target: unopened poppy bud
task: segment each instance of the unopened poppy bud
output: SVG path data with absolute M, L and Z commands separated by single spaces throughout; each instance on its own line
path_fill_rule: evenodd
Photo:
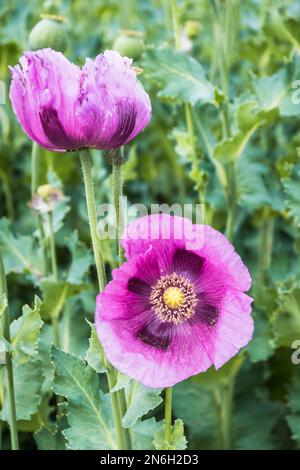
M 142 33 L 136 31 L 124 30 L 120 32 L 120 33 L 115 40 L 113 45 L 113 49 L 117 51 L 122 55 L 135 60 L 139 59 L 144 49 L 144 42 L 142 37 Z
M 29 49 L 36 50 L 46 48 L 51 48 L 57 51 L 63 52 L 67 48 L 68 40 L 67 31 L 64 22 L 63 18 L 58 17 L 54 16 L 46 16 L 36 24 L 29 34 Z
M 51 212 L 54 210 L 58 203 L 64 199 L 64 196 L 61 190 L 50 185 L 50 184 L 46 184 L 41 186 L 37 189 L 37 193 L 33 196 L 32 200 L 29 204 L 30 207 L 37 212 L 42 213 L 40 214 Z
M 201 24 L 199 21 L 195 20 L 189 20 L 185 22 L 184 27 L 186 34 L 189 39 L 194 39 L 199 35 L 201 28 Z

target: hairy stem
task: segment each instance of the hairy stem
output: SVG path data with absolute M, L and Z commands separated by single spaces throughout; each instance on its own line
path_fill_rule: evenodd
M 117 149 L 112 159 L 112 186 L 113 202 L 115 210 L 116 224 L 116 234 L 118 243 L 118 247 L 119 265 L 124 262 L 124 251 L 121 245 L 121 235 L 122 235 L 124 219 L 122 207 L 123 189 L 123 172 L 124 154 L 124 150 L 122 146 L 119 150 L 120 154 L 119 155 Z
M 87 149 L 84 149 L 79 152 L 81 162 L 85 188 L 86 200 L 87 209 L 93 250 L 95 259 L 99 289 L 100 293 L 104 289 L 106 282 L 106 277 L 104 264 L 101 244 L 97 229 L 97 215 L 92 170 L 92 165 L 90 153 Z
M 6 350 L 5 355 L 5 362 L 7 382 L 7 386 L 9 405 L 10 422 L 9 423 L 11 442 L 11 446 L 12 450 L 18 450 L 19 446 L 17 426 L 16 409 L 15 396 L 14 389 L 13 366 L 12 361 L 11 352 Z M 3 313 L 3 336 L 9 345 L 10 343 L 10 319 L 9 310 L 7 306 Z M 7 287 L 5 274 L 3 262 L 2 257 L 0 252 L 0 295 L 5 294 L 7 299 Z
M 165 436 L 165 442 L 169 444 L 171 442 L 172 424 L 172 387 L 169 387 L 165 389 L 165 433 L 164 438 Z
M 266 280 L 266 275 L 269 268 L 271 264 L 273 243 L 274 221 L 274 217 L 270 214 L 269 209 L 265 209 L 263 213 L 261 228 L 260 233 L 260 248 L 258 274 L 258 278 L 259 286 L 265 284 Z
M 53 216 L 51 212 L 48 214 L 49 234 L 50 249 L 51 269 L 52 273 L 55 283 L 58 279 L 57 260 L 55 244 L 55 237 L 53 227 Z
M 100 293 L 104 289 L 106 282 L 106 277 L 101 244 L 97 229 L 97 215 L 94 188 L 91 157 L 88 150 L 84 149 L 79 152 L 82 168 L 86 197 L 86 202 L 91 235 L 93 251 L 96 265 L 99 289 Z M 119 400 L 117 392 L 110 393 L 113 413 L 116 436 L 119 450 L 123 450 L 126 449 L 126 445 L 122 425 Z M 107 376 L 109 391 L 113 388 L 116 382 L 116 374 L 114 369 L 104 358 L 107 365 Z
M 112 158 L 112 192 L 115 211 L 116 223 L 116 231 L 118 248 L 119 266 L 124 262 L 124 251 L 121 245 L 121 237 L 123 229 L 124 217 L 122 208 L 123 190 L 123 175 L 124 153 L 124 148 L 122 147 L 119 149 L 115 149 Z M 127 413 L 127 403 L 124 389 L 122 389 L 117 392 L 120 406 L 120 411 L 122 417 Z M 131 448 L 131 441 L 130 430 L 124 427 L 123 432 L 127 450 Z

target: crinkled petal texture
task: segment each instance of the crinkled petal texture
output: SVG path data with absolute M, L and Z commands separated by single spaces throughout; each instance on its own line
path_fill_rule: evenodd
M 30 138 L 45 148 L 56 151 L 64 151 L 84 148 L 113 149 L 125 144 L 131 140 L 147 126 L 151 117 L 151 105 L 149 97 L 138 80 L 130 59 L 123 57 L 116 51 L 107 51 L 96 57 L 95 61 L 88 59 L 82 69 L 71 63 L 59 52 L 49 49 L 43 49 L 33 52 L 25 52 L 20 61 L 20 65 L 11 68 L 12 78 L 10 97 L 14 111 L 23 129 Z
M 122 372 L 138 380 L 149 387 L 166 387 L 171 386 L 191 376 L 206 370 L 213 364 L 218 369 L 249 342 L 253 333 L 253 321 L 251 315 L 251 298 L 244 293 L 250 288 L 251 280 L 248 270 L 226 237 L 207 225 L 194 225 L 187 219 L 159 214 L 140 218 L 128 226 L 123 235 L 122 242 L 128 261 L 113 272 L 113 279 L 98 297 L 95 318 L 98 335 L 110 362 Z M 173 321 L 178 311 L 168 309 L 164 303 L 165 296 L 158 297 L 157 285 L 161 286 L 161 282 L 173 282 L 174 274 L 184 280 L 183 289 L 186 285 L 190 286 L 191 297 L 183 291 L 187 296 L 186 311 L 183 317 L 179 315 L 180 321 Z M 164 316 L 167 310 L 169 322 Z M 153 303 L 153 292 L 157 301 Z

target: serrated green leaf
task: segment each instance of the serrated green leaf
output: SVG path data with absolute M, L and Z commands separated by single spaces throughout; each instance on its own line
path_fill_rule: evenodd
M 292 432 L 293 439 L 297 442 L 298 446 L 300 446 L 300 404 L 299 400 L 300 392 L 300 379 L 299 374 L 293 378 L 292 382 L 288 386 L 288 405 L 290 412 L 286 419 L 289 426 Z
M 289 177 L 282 180 L 283 185 L 285 194 L 285 206 L 288 214 L 293 220 L 297 227 L 300 227 L 300 166 L 298 163 L 293 169 L 292 173 Z
M 153 444 L 155 434 L 158 430 L 162 423 L 156 421 L 155 418 L 146 419 L 146 420 L 138 420 L 135 425 L 131 428 L 130 432 L 132 437 L 133 448 L 137 450 L 155 450 L 154 443 Z
M 172 426 L 171 437 L 170 442 L 166 442 L 164 434 L 165 428 L 165 423 L 163 420 L 159 428 L 156 432 L 154 438 L 154 445 L 156 450 L 185 450 L 187 446 L 187 442 L 186 438 L 184 434 L 184 424 L 181 419 L 177 419 Z
M 134 391 L 130 393 L 130 400 L 127 411 L 122 420 L 123 426 L 126 428 L 132 427 L 138 420 L 140 418 L 155 408 L 163 401 L 160 395 L 162 389 L 151 389 L 146 387 L 139 382 L 135 381 L 131 386 L 134 387 Z
M 53 388 L 56 394 L 63 396 L 68 400 L 68 413 L 67 417 L 69 426 L 63 433 L 68 442 L 68 447 L 72 449 L 81 449 L 88 450 L 105 449 L 105 450 L 117 448 L 112 425 L 110 418 L 111 413 L 110 406 L 110 399 L 109 395 L 103 395 L 100 389 L 99 377 L 96 372 L 83 361 L 74 356 L 52 347 L 52 359 L 55 370 L 54 384 Z
M 91 328 L 91 335 L 89 339 L 89 348 L 86 354 L 85 359 L 90 366 L 98 373 L 103 373 L 107 370 L 104 364 L 104 358 L 105 358 L 103 349 L 98 338 L 95 327 L 92 323 L 88 322 Z
M 122 389 L 127 388 L 130 383 L 132 379 L 126 375 L 119 372 L 117 374 L 117 379 L 116 383 L 112 389 L 111 388 L 111 392 L 116 392 Z
M 216 146 L 213 153 L 213 158 L 225 164 L 232 162 L 236 162 L 241 156 L 244 150 L 250 139 L 256 130 L 261 124 L 262 121 L 258 121 L 249 129 L 244 133 L 240 131 L 231 137 L 223 140 L 219 143 Z
M 300 338 L 300 288 L 292 284 L 291 286 L 285 285 L 280 285 L 278 289 L 278 308 L 273 312 L 272 319 L 272 328 L 275 342 L 277 347 L 282 346 L 290 347 L 293 341 Z
M 275 349 L 275 344 L 272 335 L 272 329 L 269 321 L 266 316 L 265 312 L 254 309 L 252 316 L 254 320 L 254 334 L 252 339 L 247 348 L 248 353 L 250 358 L 252 362 L 265 361 L 270 358 L 273 353 Z
M 42 319 L 58 318 L 68 298 L 73 296 L 77 294 L 87 287 L 83 284 L 72 284 L 68 282 L 64 281 L 55 281 L 46 279 L 41 282 L 42 296 L 42 303 L 40 311 Z
M 66 241 L 66 245 L 70 251 L 72 258 L 67 277 L 66 281 L 72 284 L 81 284 L 83 281 L 85 275 L 88 271 L 93 261 L 92 254 L 88 249 L 78 238 L 78 232 L 74 231 Z
M 158 96 L 179 103 L 189 103 L 194 106 L 197 102 L 206 103 L 215 103 L 215 87 L 206 79 L 204 69 L 197 60 L 180 51 L 169 48 L 158 48 L 149 50 L 144 54 L 143 66 L 145 71 L 145 76 L 151 81 L 156 83 L 159 88 Z
M 40 394 L 43 378 L 41 365 L 40 361 L 29 361 L 23 364 L 13 365 L 14 387 L 15 392 L 16 408 L 17 420 L 30 420 L 31 416 L 35 414 L 38 410 L 41 399 L 41 394 Z M 3 408 L 1 414 L 1 419 L 9 422 L 10 417 L 9 406 L 9 400 L 4 400 Z
M 250 152 L 245 152 L 239 159 L 236 166 L 237 180 L 237 191 L 240 205 L 245 208 L 255 210 L 260 208 L 269 207 L 276 211 L 280 211 L 284 208 L 280 183 L 276 178 L 275 174 L 268 166 L 267 162 L 262 159 L 257 153 L 256 149 Z
M 34 438 L 37 444 L 39 450 L 66 450 L 66 446 L 65 439 L 61 431 L 52 432 L 44 427 L 42 429 L 34 434 Z
M 38 297 L 35 297 L 34 307 L 32 309 L 27 305 L 24 306 L 22 310 L 22 315 L 11 323 L 10 327 L 11 341 L 13 353 L 14 364 L 22 364 L 32 359 L 36 355 L 39 338 L 40 330 L 43 324 L 39 313 L 40 309 L 41 301 Z
M 12 273 L 17 273 L 21 274 L 26 273 L 31 273 L 38 277 L 42 276 L 41 268 L 42 262 L 39 252 L 36 247 L 33 236 L 15 235 L 11 232 L 11 227 L 10 222 L 6 219 L 0 219 L 0 247 L 2 247 L 5 268 L 6 274 Z

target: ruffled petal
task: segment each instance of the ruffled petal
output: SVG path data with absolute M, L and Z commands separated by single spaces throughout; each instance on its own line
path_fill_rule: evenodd
M 237 293 L 232 291 L 228 291 L 223 303 L 222 309 L 220 313 L 216 324 L 214 330 L 212 342 L 213 342 L 213 350 L 212 357 L 214 365 L 218 369 L 231 358 L 238 353 L 240 349 L 247 345 L 253 336 L 254 324 L 251 314 L 251 304 L 254 299 L 243 293 Z
M 151 118 L 151 105 L 149 97 L 137 79 L 136 74 L 131 66 L 132 61 L 122 57 L 117 51 L 107 51 L 103 54 L 98 55 L 94 61 L 87 59 L 82 71 L 81 90 L 80 98 L 77 102 L 76 112 L 84 124 L 84 133 L 91 131 L 88 137 L 90 147 L 106 149 L 113 149 L 125 144 L 131 140 L 148 125 Z
M 10 97 L 14 111 L 24 130 L 30 138 L 45 148 L 56 151 L 63 151 L 80 147 L 81 138 L 77 131 L 74 109 L 74 104 L 79 92 L 79 86 L 80 68 L 69 62 L 61 53 L 48 49 L 43 49 L 35 52 L 25 52 L 20 61 L 22 68 L 18 66 L 11 68 L 12 80 L 10 91 Z
M 122 235 L 122 243 L 127 259 L 137 256 L 146 251 L 151 245 L 158 253 L 162 248 L 169 249 L 170 244 L 170 240 L 174 241 L 173 245 L 179 248 L 184 246 L 186 240 L 193 239 L 195 238 L 192 222 L 188 219 L 176 216 L 170 216 L 166 214 L 155 214 L 138 218 L 126 227 Z
M 20 61 L 22 69 L 19 65 L 11 69 L 12 77 L 10 96 L 14 111 L 24 130 L 30 138 L 45 148 L 56 151 L 72 150 L 86 147 L 104 149 L 116 148 L 127 143 L 146 127 L 151 118 L 151 105 L 149 97 L 140 84 L 132 67 L 129 59 L 121 57 L 119 53 L 114 51 L 108 51 L 96 57 L 95 61 L 88 58 L 82 70 L 67 60 L 61 53 L 48 49 L 44 49 L 33 52 L 25 52 Z

